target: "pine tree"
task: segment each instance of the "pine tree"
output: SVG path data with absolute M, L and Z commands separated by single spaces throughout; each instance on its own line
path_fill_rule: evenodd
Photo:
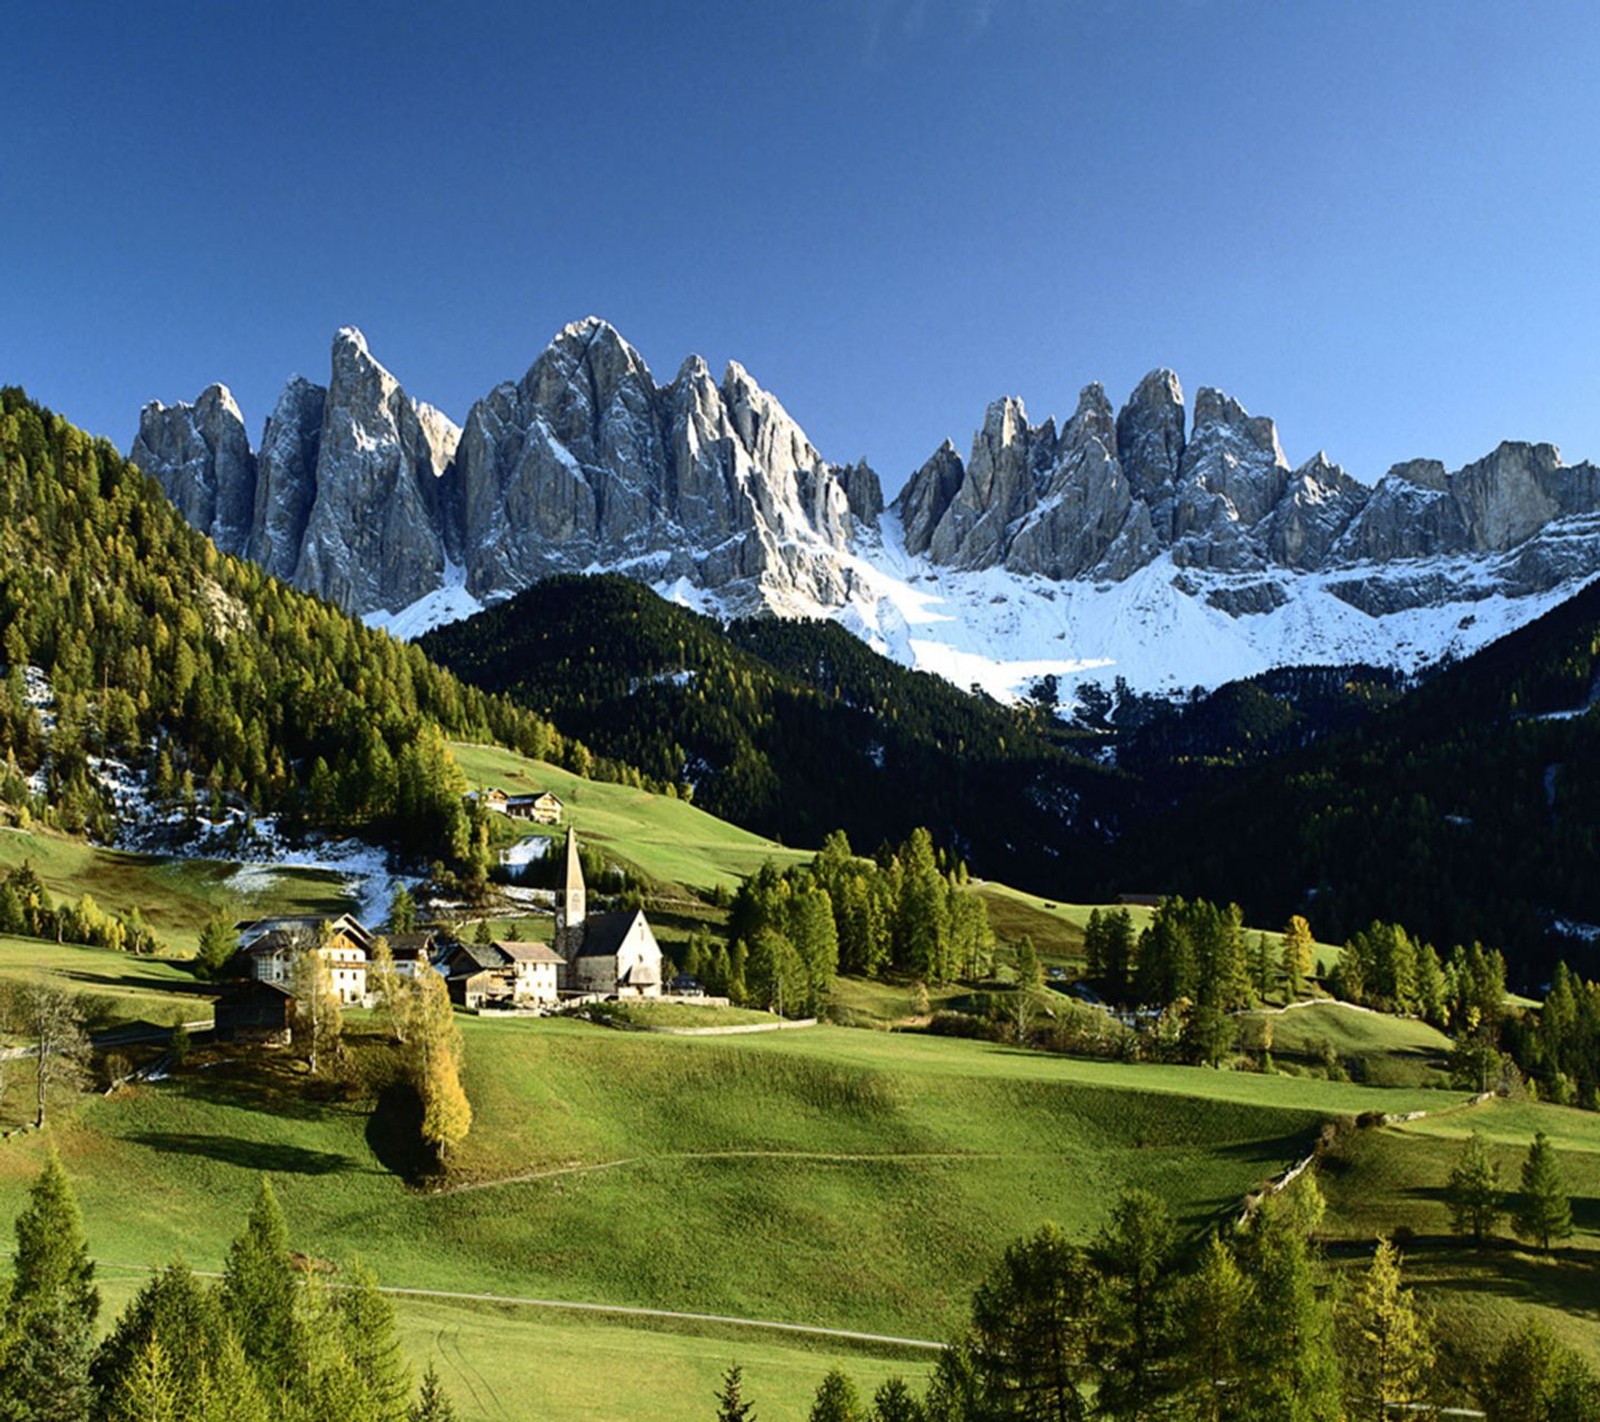
M 887 1378 L 874 1393 L 870 1422 L 924 1422 L 924 1411 L 920 1403 L 903 1378 L 897 1375 Z
M 386 1296 L 380 1292 L 372 1272 L 357 1263 L 347 1270 L 345 1284 L 333 1297 L 334 1312 L 342 1325 L 348 1359 L 365 1385 L 378 1417 L 396 1422 L 405 1422 L 412 1378 L 398 1338 L 394 1308 Z
M 1541 1322 L 1526 1324 L 1505 1343 L 1489 1368 L 1483 1398 L 1492 1422 L 1592 1422 L 1600 1413 L 1600 1380 L 1574 1352 L 1554 1339 Z
M 127 1369 L 118 1374 L 115 1391 L 104 1407 L 103 1415 L 110 1422 L 187 1422 L 196 1415 L 197 1408 L 194 1403 L 186 1399 L 174 1363 L 158 1338 L 150 1337 L 138 1350 Z
M 408 888 L 402 883 L 397 885 L 391 897 L 389 907 L 389 927 L 396 934 L 408 934 L 415 930 L 417 907 L 413 896 Z
M 1311 969 L 1314 940 L 1308 922 L 1303 916 L 1293 915 L 1288 922 L 1281 937 L 1281 965 L 1287 1000 L 1292 1001 L 1304 993 L 1306 986 L 1306 978 Z
M 1346 1344 L 1341 1350 L 1353 1407 L 1352 1418 L 1384 1422 L 1392 1407 L 1407 1409 L 1426 1398 L 1428 1380 L 1434 1357 L 1428 1330 L 1409 1293 L 1401 1284 L 1401 1257 L 1390 1241 L 1380 1239 L 1369 1271 L 1341 1313 L 1340 1321 Z
M 1475 1246 L 1481 1247 L 1486 1237 L 1492 1234 L 1498 1219 L 1505 1213 L 1504 1196 L 1499 1184 L 1499 1171 L 1481 1131 L 1474 1129 L 1463 1144 L 1462 1151 L 1448 1178 L 1446 1196 L 1454 1232 L 1472 1236 Z
M 1563 1240 L 1570 1237 L 1573 1231 L 1570 1203 L 1557 1159 L 1545 1133 L 1537 1132 L 1521 1171 L 1521 1194 L 1514 1216 L 1514 1226 L 1519 1235 L 1536 1243 L 1547 1253 L 1553 1240 Z
M 1093 1274 L 1082 1254 L 1051 1224 L 1007 1249 L 1002 1260 L 974 1296 L 971 1360 L 978 1390 L 984 1401 L 986 1418 L 1048 1418 L 1079 1422 L 1089 1414 L 1081 1388 L 1095 1304 Z
M 1245 1329 L 1254 1304 L 1254 1284 L 1241 1270 L 1231 1249 L 1214 1234 L 1202 1254 L 1198 1268 L 1181 1285 L 1178 1311 L 1184 1348 L 1180 1379 L 1190 1414 L 1199 1422 L 1230 1422 L 1239 1416 L 1240 1380 L 1247 1351 Z
M 716 1416 L 717 1422 L 756 1422 L 756 1414 L 751 1403 L 743 1399 L 742 1368 L 735 1363 L 724 1374 L 723 1385 L 717 1396 L 718 1408 Z
M 218 914 L 213 916 L 206 924 L 200 936 L 196 956 L 196 963 L 205 976 L 212 979 L 220 977 L 227 963 L 231 960 L 237 947 L 237 938 L 226 916 Z
M 80 1422 L 87 1417 L 91 1399 L 90 1367 L 99 1299 L 76 1198 L 53 1148 L 15 1225 L 17 1243 L 12 1284 L 0 1324 L 0 1417 L 55 1422 Z
M 264 1175 L 244 1228 L 230 1247 L 218 1298 L 267 1399 L 275 1398 L 286 1381 L 301 1371 L 298 1362 L 304 1352 L 304 1341 L 296 1312 L 297 1286 L 290 1261 L 286 1223 L 269 1180 Z
M 836 1367 L 828 1371 L 818 1389 L 807 1422 L 865 1422 L 862 1416 L 858 1394 L 854 1385 L 842 1371 Z
M 1175 1227 L 1164 1201 L 1147 1190 L 1132 1189 L 1122 1192 L 1092 1245 L 1091 1256 L 1101 1275 L 1093 1355 L 1099 1375 L 1098 1406 L 1108 1417 L 1144 1417 L 1172 1371 L 1166 1364 L 1172 1348 L 1170 1281 L 1176 1241 Z
M 130 1386 L 171 1396 L 178 1416 L 191 1417 L 202 1412 L 210 1383 L 209 1369 L 223 1349 L 228 1326 L 219 1304 L 181 1261 L 155 1274 L 125 1309 L 95 1355 L 92 1376 L 101 1407 L 115 1415 L 119 1400 Z M 130 1420 L 139 1416 L 137 1410 L 127 1411 Z
M 434 1364 L 430 1361 L 423 1374 L 417 1401 L 410 1410 L 408 1422 L 457 1422 L 457 1414 L 444 1389 Z

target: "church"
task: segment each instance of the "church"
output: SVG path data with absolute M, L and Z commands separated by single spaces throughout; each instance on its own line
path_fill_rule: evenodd
M 564 870 L 556 901 L 554 950 L 564 960 L 558 970 L 562 994 L 594 994 L 620 997 L 660 997 L 662 990 L 662 951 L 642 909 L 592 914 L 587 913 L 586 888 L 574 831 L 569 827 L 566 837 Z

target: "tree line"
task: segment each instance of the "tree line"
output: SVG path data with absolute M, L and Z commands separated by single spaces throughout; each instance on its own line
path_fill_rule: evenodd
M 98 777 L 96 757 L 112 757 L 147 771 L 158 800 L 190 820 L 222 818 L 230 808 L 280 815 L 291 825 L 357 829 L 432 858 L 460 859 L 469 848 L 461 781 L 446 738 L 491 741 L 589 775 L 601 768 L 587 749 L 526 708 L 466 685 L 411 646 L 365 626 L 336 607 L 278 582 L 253 563 L 226 556 L 186 523 L 156 485 L 102 439 L 97 440 L 8 387 L 0 392 L 0 761 L 0 793 L 18 814 L 107 837 L 115 827 L 114 808 Z M 48 726 L 27 668 L 42 671 L 52 698 Z
M 980 975 L 989 967 L 994 941 L 983 901 L 970 889 L 965 864 L 937 850 L 927 829 L 918 827 L 898 846 L 883 845 L 874 860 L 857 857 L 844 830 L 831 831 L 809 865 L 780 870 L 770 859 L 740 885 L 730 901 L 726 945 L 714 945 L 708 932 L 694 936 L 685 950 L 684 970 L 715 991 L 739 1001 L 796 1015 L 821 1012 L 838 971 L 875 978 L 893 973 L 931 984 Z
M 1241 1228 L 1229 1234 L 1213 1233 L 1193 1257 L 1185 1257 L 1173 1220 L 1159 1197 L 1136 1189 L 1119 1196 L 1106 1223 L 1086 1246 L 1074 1243 L 1052 1224 L 1011 1245 L 974 1294 L 968 1324 L 941 1354 L 920 1397 L 902 1378 L 890 1378 L 866 1403 L 843 1371 L 830 1371 L 817 1390 L 809 1422 L 1148 1422 L 1383 1422 L 1395 1414 L 1435 1415 L 1433 1409 L 1473 1391 L 1493 1422 L 1585 1422 L 1600 1413 L 1600 1377 L 1537 1324 L 1521 1328 L 1468 1379 L 1441 1380 L 1434 1327 L 1404 1282 L 1400 1251 L 1380 1238 L 1368 1267 L 1354 1280 L 1334 1282 L 1313 1237 L 1324 1207 L 1313 1173 L 1306 1172 L 1289 1188 L 1266 1197 Z M 717 1422 L 749 1422 L 755 1415 L 739 1368 L 732 1368 L 717 1399 Z
M 337 1286 L 296 1271 L 283 1213 L 265 1177 L 243 1228 L 229 1249 L 221 1281 L 204 1283 L 180 1260 L 154 1272 L 97 1344 L 96 1328 L 101 1302 L 75 1196 L 59 1160 L 52 1151 L 16 1221 L 13 1269 L 0 1314 L 0 1417 L 55 1422 L 452 1422 L 456 1414 L 430 1364 L 418 1389 L 400 1346 L 393 1308 L 365 1269 L 347 1268 Z

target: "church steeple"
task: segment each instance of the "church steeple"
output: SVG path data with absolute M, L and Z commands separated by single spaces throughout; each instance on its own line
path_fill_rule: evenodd
M 582 944 L 585 932 L 586 906 L 586 888 L 574 830 L 569 826 L 566 837 L 564 873 L 561 887 L 557 892 L 555 949 L 570 962 Z

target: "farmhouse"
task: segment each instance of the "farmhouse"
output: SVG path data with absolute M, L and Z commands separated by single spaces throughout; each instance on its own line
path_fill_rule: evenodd
M 424 969 L 432 969 L 435 958 L 446 943 L 441 935 L 431 930 L 389 935 L 388 940 L 396 973 L 403 977 L 414 978 Z
M 553 793 L 547 790 L 530 794 L 511 795 L 506 798 L 505 811 L 511 818 L 528 820 L 536 823 L 556 825 L 561 822 L 565 804 Z
M 517 940 L 498 940 L 488 944 L 456 943 L 445 963 L 446 982 L 452 1000 L 465 1007 L 476 1008 L 493 1005 L 527 1007 L 554 1005 L 558 999 L 559 974 L 564 962 L 548 945 Z
M 468 792 L 466 798 L 475 801 L 487 810 L 506 814 L 509 797 L 505 791 L 496 787 L 488 787 L 480 791 Z
M 662 951 L 642 910 L 629 910 L 591 915 L 587 914 L 586 889 L 574 831 L 567 832 L 563 884 L 557 896 L 555 946 L 564 963 L 563 992 L 623 997 L 659 997 L 662 990 Z
M 341 1005 L 359 1005 L 365 1001 L 367 968 L 373 935 L 354 917 L 346 913 L 331 921 L 312 916 L 294 916 L 241 921 L 237 926 L 240 936 L 239 952 L 250 980 L 280 985 L 290 984 L 295 959 L 314 944 L 328 966 L 331 987 Z

